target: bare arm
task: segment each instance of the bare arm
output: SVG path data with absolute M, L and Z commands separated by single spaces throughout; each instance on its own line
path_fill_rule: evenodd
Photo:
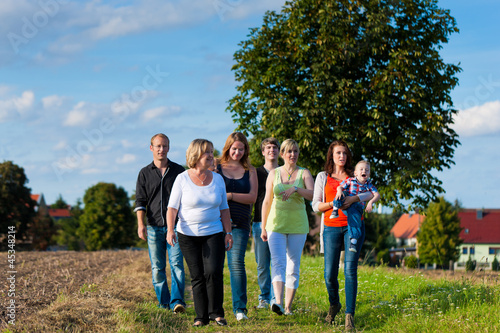
M 221 213 L 221 219 L 223 226 L 224 232 L 226 233 L 225 238 L 225 243 L 226 249 L 227 251 L 231 249 L 233 245 L 233 240 L 232 235 L 227 234 L 227 233 L 232 231 L 230 214 L 229 209 L 224 209 L 220 211 Z
M 273 196 L 273 183 L 275 175 L 275 170 L 271 170 L 267 178 L 266 183 L 266 192 L 265 197 L 262 204 L 262 210 L 261 214 L 262 220 L 262 228 L 261 237 L 263 241 L 267 241 L 267 230 L 266 232 L 267 219 L 272 204 Z
M 144 240 L 147 241 L 147 228 L 144 222 L 145 215 L 145 211 L 141 209 L 142 210 L 137 210 L 136 215 L 137 215 L 138 227 L 138 234 L 139 238 Z
M 374 192 L 373 198 L 370 200 L 368 202 L 366 206 L 366 212 L 371 212 L 373 208 L 373 204 L 380 199 L 380 195 L 379 192 Z
M 228 199 L 228 200 L 232 200 L 243 204 L 254 204 L 257 198 L 258 186 L 258 182 L 256 170 L 252 165 L 249 171 L 250 175 L 250 192 L 248 193 L 232 193 L 234 192 L 227 193 Z
M 174 231 L 175 227 L 175 220 L 177 216 L 178 210 L 174 208 L 170 207 L 168 207 L 167 214 L 166 213 L 167 221 L 167 234 L 166 239 L 168 243 L 172 246 L 174 246 L 177 242 L 176 236 Z
M 299 188 L 297 192 L 306 199 L 310 201 L 313 199 L 314 185 L 314 180 L 309 170 L 306 169 L 303 173 L 303 179 L 305 187 L 306 188 Z

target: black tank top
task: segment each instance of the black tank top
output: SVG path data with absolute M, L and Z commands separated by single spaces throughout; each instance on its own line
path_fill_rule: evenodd
M 244 229 L 250 231 L 251 208 L 251 204 L 244 204 L 240 203 L 230 200 L 228 203 L 230 211 L 231 219 L 233 228 L 235 227 Z M 217 166 L 219 173 L 223 178 L 226 186 L 226 192 L 237 193 L 250 193 L 250 181 L 249 172 L 250 171 L 246 170 L 242 178 L 238 179 L 231 179 L 226 177 L 223 173 L 221 164 Z

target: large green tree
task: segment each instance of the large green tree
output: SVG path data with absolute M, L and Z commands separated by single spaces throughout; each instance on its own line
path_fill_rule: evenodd
M 33 223 L 35 216 L 35 208 L 36 202 L 31 199 L 31 189 L 26 186 L 28 181 L 23 168 L 15 164 L 11 161 L 5 161 L 0 164 L 0 220 L 1 234 L 7 234 L 9 227 L 15 227 L 16 237 L 19 240 L 25 239 L 27 235 L 27 230 Z M 7 238 L 3 239 L 3 245 L 5 245 Z
M 431 264 L 435 263 L 443 267 L 447 267 L 450 260 L 455 261 L 459 258 L 459 247 L 462 242 L 459 236 L 461 231 L 460 220 L 458 216 L 458 211 L 457 207 L 446 201 L 443 197 L 439 197 L 437 201 L 429 204 L 425 214 L 426 216 L 417 235 L 418 247 L 418 255 L 421 262 Z
M 79 229 L 80 225 L 79 221 L 80 217 L 83 213 L 83 209 L 81 207 L 82 204 L 81 199 L 77 199 L 76 204 L 72 207 L 70 212 L 71 214 L 71 218 L 61 219 L 56 222 L 58 229 L 56 234 L 53 238 L 55 242 L 59 245 L 63 246 L 67 246 L 68 250 L 73 250 L 77 251 L 83 249 L 83 242 L 79 234 Z M 67 203 L 63 203 L 67 208 Z
M 447 10 L 440 9 L 435 0 L 294 0 L 286 3 L 279 14 L 273 11 L 265 13 L 262 26 L 250 29 L 248 39 L 240 43 L 241 48 L 233 55 L 236 63 L 233 67 L 238 84 L 237 93 L 229 102 L 228 110 L 237 124 L 237 130 L 253 135 L 252 162 L 259 159 L 258 144 L 264 137 L 273 136 L 281 140 L 291 137 L 300 143 L 301 149 L 300 164 L 309 168 L 314 175 L 322 170 L 328 146 L 334 139 L 344 139 L 350 144 L 355 160 L 366 159 L 372 162 L 372 176 L 382 195 L 383 203 L 397 207 L 407 200 L 413 205 L 424 207 L 442 191 L 441 182 L 433 172 L 451 166 L 455 147 L 459 144 L 457 134 L 450 128 L 455 112 L 449 92 L 458 84 L 455 74 L 461 70 L 457 65 L 446 64 L 440 56 L 439 51 L 452 33 L 458 31 L 455 20 Z
M 135 221 L 131 209 L 127 193 L 122 187 L 118 187 L 114 184 L 101 182 L 87 189 L 84 198 L 84 207 L 83 212 L 79 218 L 79 226 L 78 233 L 84 242 L 86 250 L 96 250 L 118 248 L 122 248 L 133 245 L 135 241 L 136 229 Z

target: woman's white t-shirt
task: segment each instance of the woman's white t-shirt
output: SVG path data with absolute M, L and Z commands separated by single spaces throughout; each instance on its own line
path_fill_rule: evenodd
M 185 235 L 192 236 L 206 236 L 224 231 L 221 220 L 221 210 L 228 209 L 226 190 L 224 181 L 221 175 L 212 172 L 212 182 L 206 186 L 198 186 L 192 182 L 187 171 L 185 171 L 177 176 L 172 188 L 169 200 L 168 207 L 177 209 L 179 220 L 176 227 L 176 231 Z

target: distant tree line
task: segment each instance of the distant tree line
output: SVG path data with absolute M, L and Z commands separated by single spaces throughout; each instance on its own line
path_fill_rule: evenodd
M 133 247 L 147 245 L 136 236 L 136 220 L 130 203 L 133 197 L 129 197 L 124 189 L 113 184 L 102 182 L 87 188 L 82 201 L 78 199 L 75 205 L 70 208 L 70 217 L 55 221 L 48 215 L 48 210 L 41 207 L 35 211 L 36 202 L 31 199 L 31 191 L 26 185 L 28 181 L 23 168 L 10 161 L 0 163 L 0 220 L 2 231 L 0 242 L 2 250 L 6 249 L 7 242 L 6 231 L 13 225 L 16 229 L 16 246 L 20 249 L 46 250 L 50 245 L 58 245 L 70 250 L 97 250 Z M 435 263 L 446 268 L 449 261 L 458 259 L 460 242 L 460 222 L 458 218 L 459 203 L 451 204 L 440 197 L 430 204 L 424 212 L 426 218 L 418 234 L 420 263 Z M 367 264 L 388 263 L 389 249 L 397 246 L 396 241 L 390 231 L 403 212 L 394 210 L 391 214 L 365 213 L 366 237 L 361 256 Z M 317 245 L 319 241 L 319 235 L 308 237 L 305 251 L 311 254 L 317 254 Z M 50 208 L 66 208 L 70 207 L 60 195 Z M 311 227 L 315 227 L 314 215 L 310 213 L 311 218 L 310 223 Z
M 122 248 L 139 245 L 140 241 L 136 235 L 136 224 L 129 197 L 124 189 L 113 184 L 102 182 L 92 186 L 86 190 L 83 200 L 83 208 L 80 198 L 70 210 L 70 217 L 54 221 L 50 216 L 47 208 L 69 209 L 69 206 L 60 195 L 53 205 L 36 209 L 36 203 L 31 197 L 31 191 L 26 185 L 28 181 L 23 168 L 18 166 L 11 161 L 0 163 L 0 222 L 2 230 L 0 237 L 0 244 L 2 251 L 6 249 L 7 241 L 6 232 L 9 227 L 15 227 L 16 233 L 16 248 L 30 250 L 45 250 L 52 245 L 59 245 L 70 250 L 96 250 Z

